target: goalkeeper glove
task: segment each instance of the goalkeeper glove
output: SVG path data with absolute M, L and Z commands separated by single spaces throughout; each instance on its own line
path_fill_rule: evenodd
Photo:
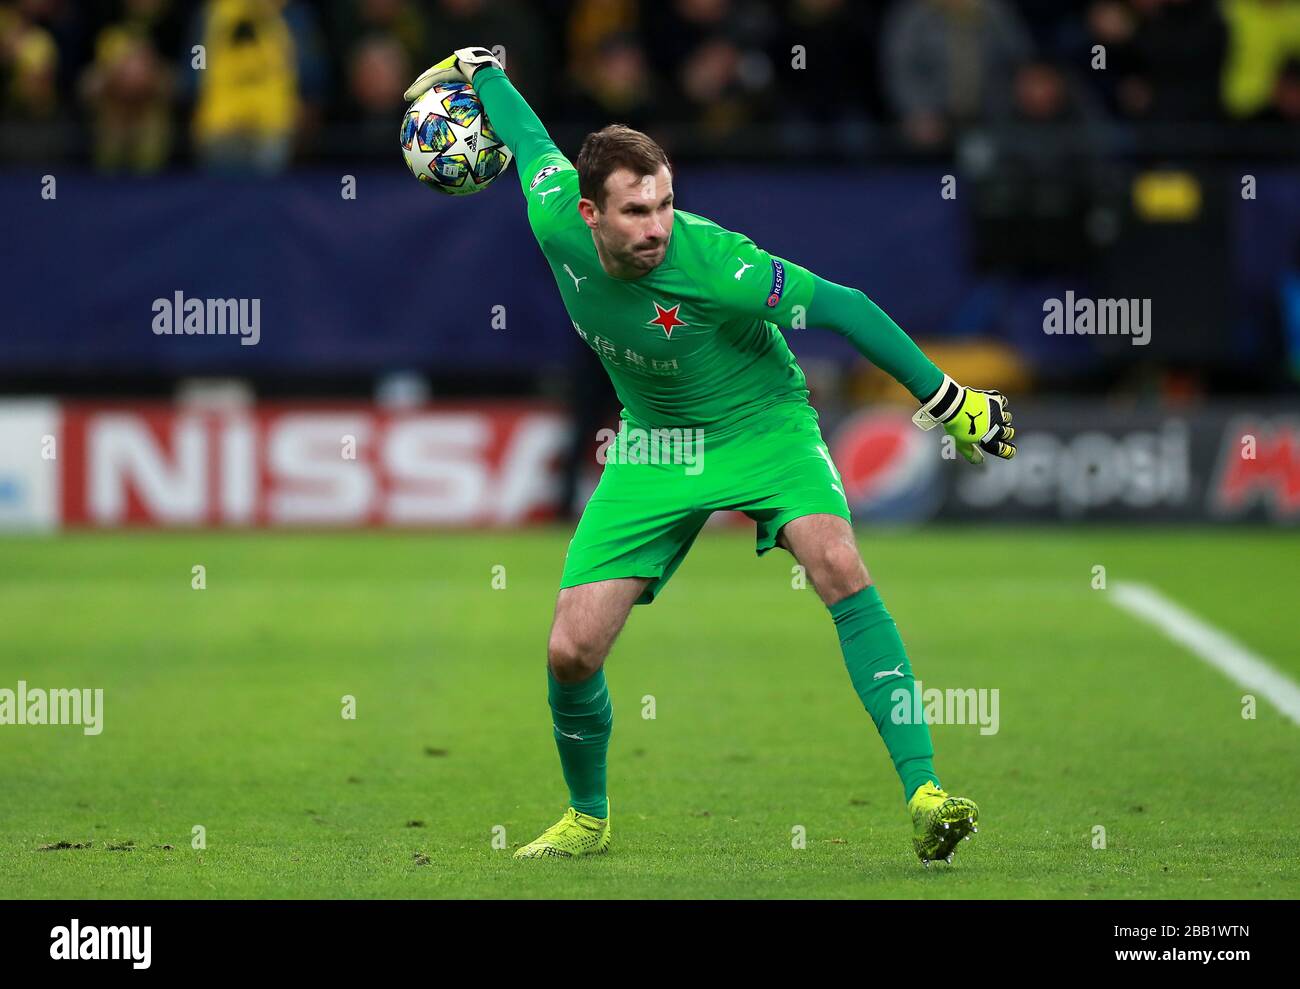
M 407 89 L 404 94 L 404 99 L 410 103 L 438 84 L 448 82 L 472 83 L 473 74 L 479 68 L 490 65 L 499 68 L 503 68 L 489 49 L 478 47 L 460 49 L 423 72 Z
M 942 385 L 913 416 L 914 423 L 924 431 L 940 424 L 954 440 L 960 453 L 971 463 L 982 463 L 985 453 L 1008 460 L 1015 456 L 1016 446 L 1009 442 L 1015 432 L 1011 425 L 1012 415 L 1007 409 L 1007 399 L 995 390 L 980 390 L 961 386 L 945 374 Z

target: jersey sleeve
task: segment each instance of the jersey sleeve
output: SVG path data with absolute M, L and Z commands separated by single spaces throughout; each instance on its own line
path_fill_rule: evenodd
M 474 88 L 482 103 L 492 129 L 513 154 L 522 175 L 536 161 L 546 155 L 559 153 L 546 128 L 503 70 L 494 66 L 485 66 L 474 73 Z
M 711 273 L 703 288 L 712 293 L 723 319 L 742 317 L 761 318 L 785 329 L 813 327 L 827 328 L 845 337 L 859 352 L 922 399 L 932 395 L 942 381 L 943 373 L 893 320 L 860 290 L 828 281 L 797 264 L 764 251 L 743 235 L 720 230 L 705 266 Z
M 808 314 L 808 325 L 828 328 L 846 338 L 861 354 L 904 386 L 921 402 L 933 396 L 943 382 L 944 374 L 901 327 L 860 290 L 829 281 L 813 274 L 814 294 Z
M 813 293 L 813 275 L 800 265 L 771 254 L 759 247 L 748 237 L 731 231 L 719 231 L 716 243 L 712 244 L 705 261 L 706 274 L 702 286 L 723 321 L 742 317 L 763 319 L 784 328 L 807 326 L 807 312 Z
M 539 243 L 544 243 L 555 232 L 581 222 L 576 205 L 580 195 L 577 169 L 557 150 L 539 157 L 528 168 L 520 171 L 520 178 L 526 200 L 529 223 Z
M 578 185 L 576 169 L 553 142 L 541 121 L 504 72 L 494 66 L 486 66 L 475 71 L 474 83 L 492 128 L 513 154 L 522 190 L 527 201 L 529 223 L 540 243 L 565 222 L 573 223 Z

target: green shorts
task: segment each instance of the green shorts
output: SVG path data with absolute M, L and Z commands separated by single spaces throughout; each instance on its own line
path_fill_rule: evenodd
M 712 438 L 707 431 L 683 430 L 654 434 L 624 419 L 614 442 L 605 442 L 605 464 L 601 479 L 583 512 L 567 551 L 560 587 L 568 587 L 613 578 L 640 577 L 651 580 L 637 604 L 650 604 L 674 573 L 713 511 L 740 510 L 757 523 L 756 553 L 761 555 L 774 547 L 780 527 L 800 516 L 827 513 L 852 521 L 841 480 L 820 432 L 817 413 L 809 404 L 782 405 L 757 416 L 743 428 Z

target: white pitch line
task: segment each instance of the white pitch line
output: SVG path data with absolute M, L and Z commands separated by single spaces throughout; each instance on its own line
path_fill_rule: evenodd
M 1243 688 L 1262 695 L 1295 723 L 1300 724 L 1300 686 L 1257 654 L 1224 632 L 1213 627 L 1148 585 L 1122 582 L 1114 584 L 1109 596 L 1116 605 L 1153 624 L 1173 640 L 1183 645 Z

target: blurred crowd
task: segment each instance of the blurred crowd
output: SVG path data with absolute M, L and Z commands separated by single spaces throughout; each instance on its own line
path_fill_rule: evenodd
M 504 47 L 507 71 L 554 132 L 577 133 L 615 120 L 665 135 L 671 150 L 815 148 L 828 155 L 859 152 L 882 132 L 900 147 L 922 151 L 947 148 L 962 129 L 976 124 L 1183 123 L 1234 125 L 1243 122 L 1300 123 L 1300 0 L 572 0 L 0 0 L 0 156 L 9 160 L 67 155 L 91 158 L 103 170 L 147 172 L 190 159 L 210 169 L 274 172 L 296 159 L 391 151 L 407 82 L 433 60 L 469 43 Z

